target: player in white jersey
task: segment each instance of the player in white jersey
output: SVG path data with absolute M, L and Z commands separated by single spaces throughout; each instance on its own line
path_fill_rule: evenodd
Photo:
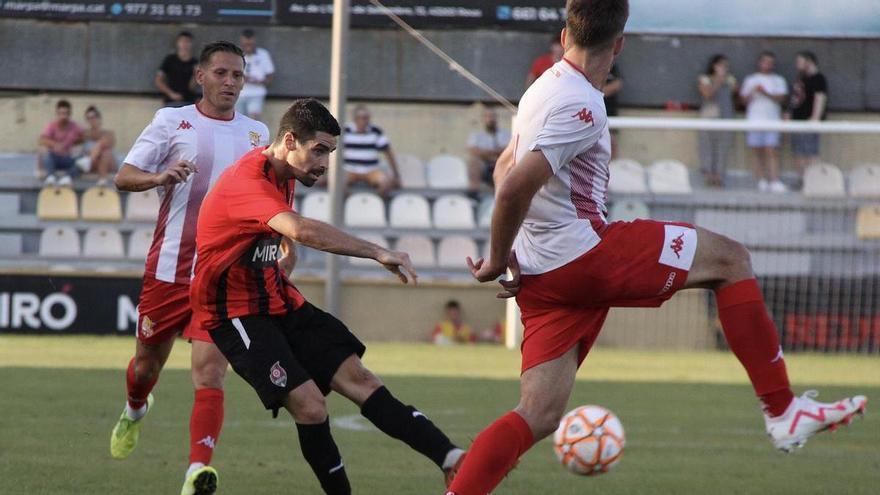
M 244 58 L 240 49 L 232 43 L 217 42 L 205 46 L 195 75 L 203 90 L 203 97 L 196 105 L 161 109 L 135 142 L 115 180 L 117 187 L 125 191 L 143 191 L 157 187 L 161 201 L 152 245 L 147 258 L 139 304 L 136 350 L 127 370 L 127 404 L 111 436 L 111 455 L 118 459 L 126 458 L 137 445 L 141 420 L 153 403 L 151 391 L 178 335 L 182 334 L 192 342 L 192 377 L 195 398 L 190 423 L 190 463 L 182 493 L 213 494 L 217 484 L 217 473 L 209 464 L 223 422 L 223 382 L 228 363 L 213 343 L 207 332 L 190 324 L 189 287 L 195 253 L 195 234 L 199 210 L 205 195 L 224 170 L 251 149 L 268 144 L 269 132 L 264 124 L 235 112 L 234 107 L 244 82 Z
M 605 217 L 605 201 L 609 177 L 610 143 L 608 123 L 601 91 L 616 56 L 623 50 L 623 31 L 629 13 L 628 0 L 569 0 L 563 40 L 565 58 L 547 71 L 527 91 L 520 102 L 514 137 L 496 165 L 496 199 L 488 260 L 468 261 L 473 274 L 481 282 L 496 280 L 510 267 L 514 278 L 503 281 L 501 297 L 517 297 L 525 330 L 522 348 L 521 402 L 478 435 L 450 486 L 448 495 L 483 495 L 492 492 L 525 451 L 556 429 L 570 396 L 577 370 L 596 338 L 611 306 L 656 307 L 683 288 L 706 288 L 715 291 L 719 316 L 730 348 L 744 366 L 763 407 L 768 435 L 779 450 L 790 451 L 815 433 L 849 421 L 853 415 L 864 410 L 866 400 L 862 395 L 832 403 L 818 403 L 808 394 L 796 399 L 791 391 L 775 325 L 769 317 L 746 250 L 740 243 L 689 224 L 640 220 L 607 224 Z

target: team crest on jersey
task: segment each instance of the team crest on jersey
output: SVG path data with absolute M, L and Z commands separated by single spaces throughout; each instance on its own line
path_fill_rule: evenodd
M 285 387 L 287 383 L 287 373 L 285 369 L 281 366 L 279 361 L 276 361 L 272 366 L 269 373 L 270 381 L 275 385 L 279 387 Z
M 142 337 L 147 338 L 151 337 L 154 331 L 154 323 L 146 314 L 141 320 L 140 331 Z
M 258 147 L 260 143 L 261 139 L 261 135 L 257 132 L 251 131 L 249 133 L 249 137 L 250 145 L 254 148 Z

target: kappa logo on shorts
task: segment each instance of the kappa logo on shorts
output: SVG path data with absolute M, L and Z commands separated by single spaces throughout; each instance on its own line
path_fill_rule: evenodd
M 686 271 L 690 270 L 692 264 L 696 253 L 697 245 L 697 237 L 696 230 L 690 227 L 669 224 L 665 224 L 664 227 L 665 232 L 663 244 L 661 248 L 659 259 L 660 264 Z
M 684 245 L 684 233 L 683 233 L 671 241 L 670 247 L 675 254 L 677 258 L 681 258 L 680 254 L 683 249 Z
M 146 314 L 141 320 L 140 331 L 142 338 L 148 338 L 152 336 L 154 331 L 154 322 L 149 318 Z
M 285 369 L 281 366 L 279 361 L 276 361 L 272 366 L 270 370 L 269 377 L 271 382 L 275 385 L 279 387 L 285 387 L 287 383 L 287 373 Z

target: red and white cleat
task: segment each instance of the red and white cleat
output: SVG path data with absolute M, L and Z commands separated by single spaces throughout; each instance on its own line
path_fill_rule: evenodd
M 765 422 L 767 433 L 776 448 L 784 452 L 789 453 L 805 444 L 808 438 L 817 433 L 827 430 L 834 430 L 841 425 L 848 425 L 854 416 L 864 414 L 867 403 L 867 398 L 861 395 L 843 399 L 833 403 L 823 403 L 813 400 L 819 393 L 813 389 L 805 392 L 802 396 L 794 399 L 786 411 L 780 416 L 771 418 L 765 414 Z

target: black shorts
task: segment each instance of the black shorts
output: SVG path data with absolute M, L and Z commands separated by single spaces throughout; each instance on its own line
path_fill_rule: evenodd
M 352 355 L 362 356 L 367 349 L 340 320 L 306 302 L 302 307 L 285 315 L 273 316 L 255 315 L 226 320 L 217 328 L 210 330 L 210 336 L 237 373 L 253 387 L 266 408 L 276 411 L 281 408 L 289 392 L 310 380 L 314 381 L 324 395 L 329 394 L 331 381 L 341 364 Z

